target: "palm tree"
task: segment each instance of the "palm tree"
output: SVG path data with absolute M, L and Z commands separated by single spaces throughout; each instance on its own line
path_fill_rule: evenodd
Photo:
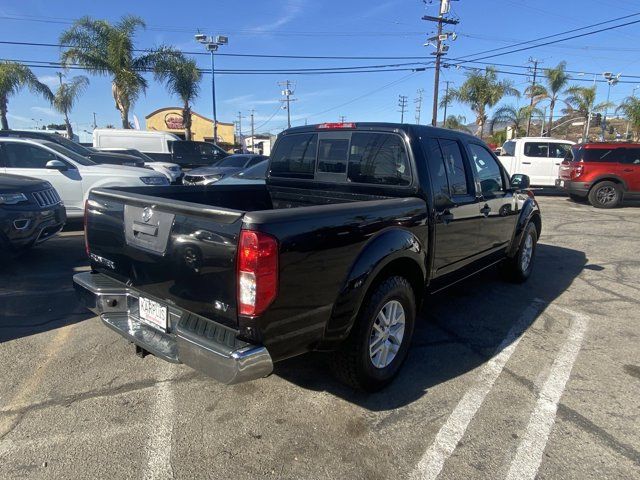
M 616 113 L 621 112 L 625 115 L 630 123 L 633 127 L 636 132 L 640 131 L 640 99 L 633 96 L 626 98 L 622 103 L 616 110 Z
M 40 82 L 34 73 L 26 66 L 16 62 L 6 61 L 0 61 L 0 128 L 7 131 L 9 128 L 7 117 L 8 105 L 9 97 L 15 94 L 24 87 L 28 88 L 34 93 L 40 94 L 48 100 L 52 100 L 52 94 L 48 86 Z
M 549 100 L 549 107 L 550 111 L 547 132 L 551 132 L 553 125 L 553 119 L 554 109 L 560 94 L 566 87 L 571 77 L 566 71 L 566 62 L 562 61 L 556 67 L 544 69 L 545 81 L 547 85 L 545 86 L 541 84 L 534 85 L 528 88 L 526 92 L 527 96 L 533 99 L 534 105 L 544 100 Z
M 589 87 L 573 86 L 564 91 L 568 95 L 565 99 L 567 107 L 562 113 L 569 114 L 579 114 L 584 120 L 584 124 L 582 138 L 582 142 L 585 142 L 588 136 L 587 126 L 589 123 L 589 116 L 595 112 L 604 111 L 608 104 L 604 102 L 595 105 L 596 95 L 596 86 Z
M 156 79 L 165 85 L 169 93 L 177 95 L 183 103 L 182 114 L 186 140 L 191 140 L 192 136 L 191 127 L 192 123 L 191 114 L 191 103 L 198 97 L 202 75 L 198 68 L 195 60 L 185 58 L 180 52 L 161 60 L 156 64 L 155 73 Z
M 68 139 L 73 139 L 73 132 L 71 124 L 69 120 L 69 113 L 80 96 L 88 86 L 89 82 L 88 78 L 84 76 L 78 76 L 71 78 L 69 82 L 62 82 L 62 74 L 60 74 L 60 84 L 54 95 L 52 103 L 53 107 L 64 116 Z
M 499 107 L 494 113 L 490 125 L 490 132 L 493 133 L 495 124 L 506 124 L 514 129 L 516 137 L 523 131 L 528 121 L 529 117 L 534 115 L 541 116 L 544 114 L 538 109 L 531 106 L 526 106 L 518 108 L 510 105 Z
M 443 102 L 452 99 L 469 105 L 471 109 L 476 115 L 476 122 L 477 128 L 476 135 L 482 138 L 487 117 L 486 110 L 495 105 L 505 96 L 514 96 L 519 97 L 520 93 L 513 86 L 512 82 L 508 80 L 498 80 L 497 73 L 493 67 L 488 67 L 483 71 L 474 71 L 466 74 L 467 80 L 458 88 L 451 89 L 447 98 L 443 99 Z
M 466 117 L 459 115 L 449 115 L 446 119 L 443 126 L 448 129 L 457 130 L 465 132 L 470 132 L 466 126 Z
M 135 56 L 134 37 L 136 30 L 145 27 L 144 21 L 139 17 L 127 15 L 113 25 L 106 21 L 84 17 L 75 21 L 73 25 L 60 36 L 60 43 L 68 47 L 62 53 L 61 58 L 64 65 L 77 64 L 100 75 L 108 75 L 112 77 L 112 92 L 116 109 L 120 111 L 123 129 L 130 128 L 129 111 L 139 96 L 146 90 L 147 82 L 143 76 L 143 72 L 152 70 L 157 62 L 173 52 L 165 48 L 147 51 L 143 54 Z

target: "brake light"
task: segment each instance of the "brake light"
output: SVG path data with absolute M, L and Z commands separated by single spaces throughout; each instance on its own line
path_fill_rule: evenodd
M 579 177 L 584 171 L 584 166 L 582 163 L 578 163 L 580 164 L 574 166 L 572 170 L 572 177 L 575 178 Z
M 84 236 L 85 251 L 87 256 L 91 255 L 90 254 L 89 246 L 88 242 L 87 233 L 88 209 L 88 204 L 89 204 L 88 200 L 85 201 L 84 210 L 84 218 L 83 222 Z
M 351 122 L 335 122 L 333 123 L 326 123 L 320 124 L 316 127 L 319 129 L 352 129 L 356 128 L 356 124 Z
M 265 233 L 248 230 L 241 230 L 239 241 L 237 268 L 239 314 L 244 315 L 257 316 L 264 312 L 277 296 L 278 274 L 278 244 L 275 238 Z

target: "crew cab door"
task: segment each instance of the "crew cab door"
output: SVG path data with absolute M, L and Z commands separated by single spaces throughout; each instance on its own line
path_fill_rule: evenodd
M 541 141 L 525 141 L 521 148 L 520 157 L 520 167 L 518 172 L 510 172 L 510 174 L 519 173 L 525 174 L 529 176 L 532 184 L 537 186 L 548 185 L 555 185 L 555 176 L 552 183 L 550 179 L 553 169 L 553 160 L 549 156 L 549 142 Z
M 472 172 L 464 154 L 464 147 L 458 140 L 445 138 L 430 139 L 426 145 L 432 187 L 435 215 L 435 235 L 433 253 L 433 279 L 453 272 L 474 261 L 480 250 L 477 239 L 482 218 L 478 201 L 476 197 Z
M 511 239 L 514 230 L 517 217 L 517 212 L 514 195 L 508 188 L 508 181 L 504 170 L 500 168 L 499 162 L 485 146 L 479 143 L 470 142 L 467 146 L 470 160 L 474 171 L 477 185 L 479 212 L 482 216 L 477 242 L 479 249 L 483 254 L 488 254 L 506 249 Z
M 43 147 L 26 143 L 12 142 L 4 142 L 2 151 L 5 163 L 5 173 L 33 177 L 50 182 L 62 199 L 68 212 L 79 211 L 83 210 L 83 192 L 82 179 L 76 167 L 69 162 Z M 67 170 L 63 171 L 46 168 L 46 163 L 52 160 L 59 160 L 67 165 Z

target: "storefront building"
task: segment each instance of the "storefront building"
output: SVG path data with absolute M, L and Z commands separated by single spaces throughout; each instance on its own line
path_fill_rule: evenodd
M 183 122 L 182 111 L 181 107 L 167 107 L 156 110 L 145 117 L 147 130 L 163 131 L 175 134 L 182 138 L 185 137 Z M 192 111 L 192 139 L 198 141 L 213 141 L 213 121 L 210 119 Z M 234 144 L 234 123 L 229 123 L 217 122 L 218 128 L 218 137 L 215 142 L 223 148 L 228 149 L 232 148 Z

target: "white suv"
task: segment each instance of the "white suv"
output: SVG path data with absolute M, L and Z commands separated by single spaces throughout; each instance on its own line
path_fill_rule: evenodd
M 50 182 L 57 191 L 65 204 L 67 216 L 71 218 L 78 218 L 83 216 L 84 203 L 91 189 L 102 187 L 113 187 L 155 185 L 169 185 L 167 177 L 149 169 L 117 165 L 97 164 L 88 159 L 73 152 L 58 144 L 46 140 L 13 138 L 0 138 L 0 173 L 14 174 L 37 178 Z

